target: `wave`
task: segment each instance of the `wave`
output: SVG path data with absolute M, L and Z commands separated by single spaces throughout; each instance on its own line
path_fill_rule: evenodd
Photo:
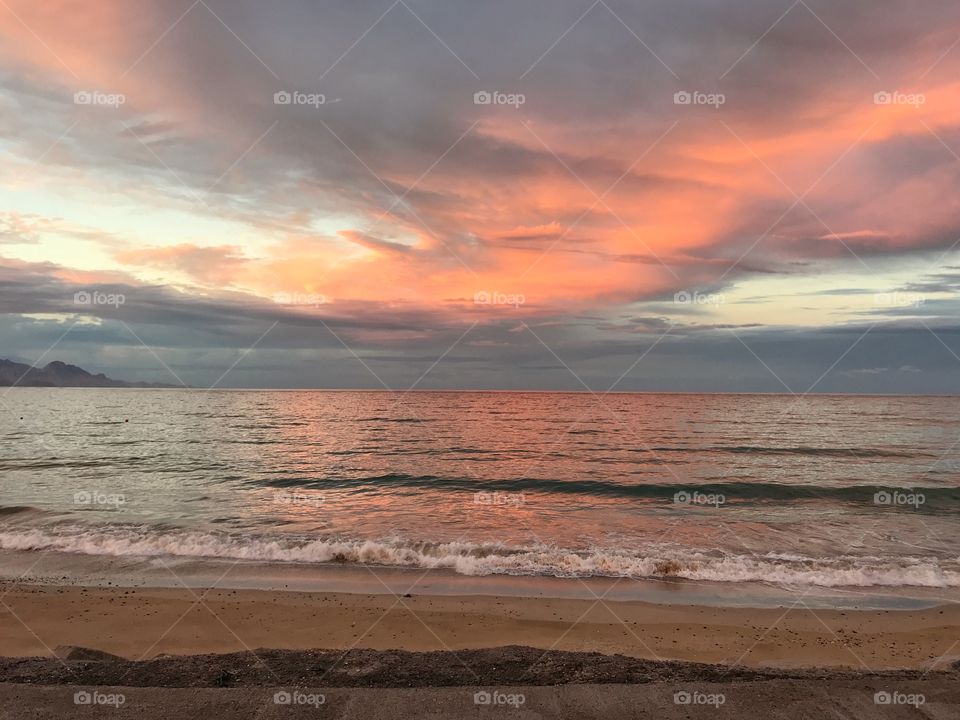
M 630 484 L 628 480 L 617 482 L 594 480 L 568 480 L 533 478 L 499 479 L 479 479 L 390 473 L 380 475 L 351 478 L 315 478 L 293 477 L 251 481 L 254 485 L 281 488 L 317 489 L 408 488 L 472 492 L 489 491 L 522 492 L 540 492 L 634 498 L 673 502 L 675 493 L 696 491 L 703 494 L 722 494 L 728 503 L 818 499 L 874 504 L 875 495 L 887 491 L 923 493 L 924 503 L 919 506 L 918 511 L 936 512 L 950 505 L 960 504 L 960 487 L 922 486 L 913 488 L 870 485 L 827 486 L 819 485 L 748 482 L 728 482 L 682 485 L 655 483 Z
M 372 416 L 374 417 L 360 418 L 356 422 L 376 422 L 399 423 L 415 423 L 417 424 L 433 422 L 435 420 L 416 418 L 403 418 L 384 416 Z
M 756 446 L 744 445 L 742 446 L 714 446 L 707 449 L 714 452 L 772 454 L 790 454 L 833 457 L 831 456 L 866 458 L 874 457 L 881 458 L 903 458 L 936 457 L 928 453 L 856 447 L 768 446 Z
M 642 554 L 610 549 L 577 550 L 547 546 L 517 547 L 500 543 L 420 542 L 395 538 L 368 540 L 282 536 L 255 537 L 137 526 L 90 527 L 62 525 L 0 532 L 0 550 L 51 551 L 123 557 L 160 557 L 165 556 L 305 564 L 339 563 L 450 570 L 465 575 L 540 575 L 570 578 L 595 576 L 640 579 L 671 577 L 714 582 L 760 582 L 784 585 L 849 586 L 879 586 L 960 587 L 960 557 L 950 562 L 931 557 L 903 557 L 891 558 L 848 556 L 819 558 L 773 553 L 758 555 L 732 555 L 664 547 L 650 548 Z
M 41 513 L 42 511 L 37 508 L 30 506 L 0 506 L 0 517 L 11 517 L 11 516 L 28 514 Z

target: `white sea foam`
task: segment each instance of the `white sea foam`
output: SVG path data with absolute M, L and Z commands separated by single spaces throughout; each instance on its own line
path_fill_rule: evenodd
M 286 563 L 360 563 L 388 566 L 449 569 L 461 574 L 476 576 L 494 574 L 569 577 L 607 576 L 639 579 L 665 576 L 715 582 L 765 582 L 791 585 L 960 587 L 960 558 L 948 560 L 927 557 L 904 557 L 890 558 L 847 556 L 816 558 L 772 553 L 759 555 L 709 553 L 663 547 L 649 548 L 644 552 L 627 552 L 610 549 L 575 550 L 543 546 L 515 547 L 498 544 L 412 542 L 394 538 L 381 540 L 309 539 L 288 536 L 252 537 L 195 531 L 121 527 L 99 528 L 58 526 L 12 529 L 0 533 L 0 549 L 36 551 L 46 550 L 106 556 L 214 558 Z

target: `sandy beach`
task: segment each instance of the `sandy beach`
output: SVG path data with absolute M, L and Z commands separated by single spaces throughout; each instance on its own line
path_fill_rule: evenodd
M 523 696 L 522 707 L 478 707 L 475 702 L 476 687 L 322 689 L 322 705 L 275 705 L 275 688 L 156 688 L 102 687 L 102 693 L 123 695 L 124 704 L 118 707 L 77 706 L 72 699 L 77 688 L 0 683 L 0 720 L 21 720 L 27 707 L 34 713 L 31 717 L 56 718 L 98 718 L 108 711 L 111 718 L 145 720 L 198 717 L 228 720 L 239 717 L 274 718 L 337 718 L 341 720 L 371 720 L 418 717 L 434 720 L 460 720 L 465 717 L 507 717 L 517 719 L 607 720 L 611 718 L 682 720 L 727 716 L 747 720 L 810 720 L 827 717 L 842 717 L 846 720 L 899 720 L 905 718 L 956 719 L 960 700 L 956 673 L 928 677 L 922 681 L 892 678 L 795 680 L 791 679 L 697 684 L 698 692 L 724 696 L 723 706 L 677 704 L 675 694 L 690 691 L 691 684 L 652 682 L 641 684 L 574 684 L 555 687 L 504 686 L 503 694 Z M 894 681 L 903 694 L 924 694 L 925 702 L 919 710 L 910 706 L 876 705 L 873 696 Z
M 186 590 L 19 587 L 7 589 L 0 642 L 0 720 L 26 717 L 63 718 L 110 717 L 144 720 L 191 717 L 220 718 L 462 718 L 466 716 L 528 718 L 709 718 L 720 712 L 746 720 L 839 717 L 850 719 L 956 718 L 960 703 L 959 666 L 942 657 L 934 670 L 920 655 L 957 640 L 957 606 L 905 613 L 823 611 L 816 613 L 616 603 L 626 625 L 582 601 L 464 597 L 410 597 L 211 590 L 199 606 Z M 886 647 L 885 670 L 856 666 L 852 655 L 877 656 Z M 766 634 L 757 630 L 763 621 L 777 624 Z M 668 661 L 695 656 L 702 662 Z
M 6 656 L 50 656 L 59 645 L 93 648 L 131 659 L 150 658 L 165 654 L 231 653 L 256 648 L 308 650 L 318 648 L 429 651 L 489 648 L 512 645 L 558 650 L 595 652 L 656 660 L 676 660 L 776 668 L 823 667 L 869 670 L 942 668 L 960 658 L 960 608 L 957 604 L 918 610 L 814 610 L 800 606 L 780 608 L 741 608 L 541 598 L 471 596 L 402 596 L 217 589 L 127 588 L 25 585 L 7 585 L 0 610 L 0 652 Z

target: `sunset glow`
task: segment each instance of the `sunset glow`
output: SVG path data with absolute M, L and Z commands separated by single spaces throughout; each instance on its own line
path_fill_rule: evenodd
M 921 11 L 884 1 L 867 21 L 827 4 L 740 3 L 734 13 L 706 1 L 651 7 L 597 3 L 587 12 L 571 3 L 487 3 L 456 12 L 428 3 L 337 3 L 326 10 L 243 3 L 8 1 L 0 11 L 2 141 L 0 241 L 4 341 L 16 335 L 23 359 L 31 361 L 71 326 L 63 345 L 87 364 L 158 380 L 166 371 L 144 344 L 190 384 L 207 384 L 271 328 L 228 385 L 406 387 L 445 352 L 458 359 L 425 380 L 424 386 L 607 388 L 654 342 L 659 346 L 621 389 L 804 390 L 870 327 L 870 336 L 819 389 L 956 391 L 956 310 L 960 151 L 960 17 L 949 3 L 934 2 Z M 76 307 L 73 294 L 82 288 L 123 289 L 124 307 Z M 871 349 L 870 339 L 885 333 L 907 334 L 914 357 Z M 905 365 L 929 370 L 922 379 L 900 371 Z M 801 367 L 793 344 L 811 355 Z

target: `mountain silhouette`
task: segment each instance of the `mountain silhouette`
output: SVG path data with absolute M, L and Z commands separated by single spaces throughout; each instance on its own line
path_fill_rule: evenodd
M 115 388 L 169 388 L 182 386 L 161 383 L 129 382 L 110 378 L 103 374 L 92 374 L 80 367 L 59 361 L 54 361 L 41 368 L 0 358 L 0 387 L 92 387 Z

